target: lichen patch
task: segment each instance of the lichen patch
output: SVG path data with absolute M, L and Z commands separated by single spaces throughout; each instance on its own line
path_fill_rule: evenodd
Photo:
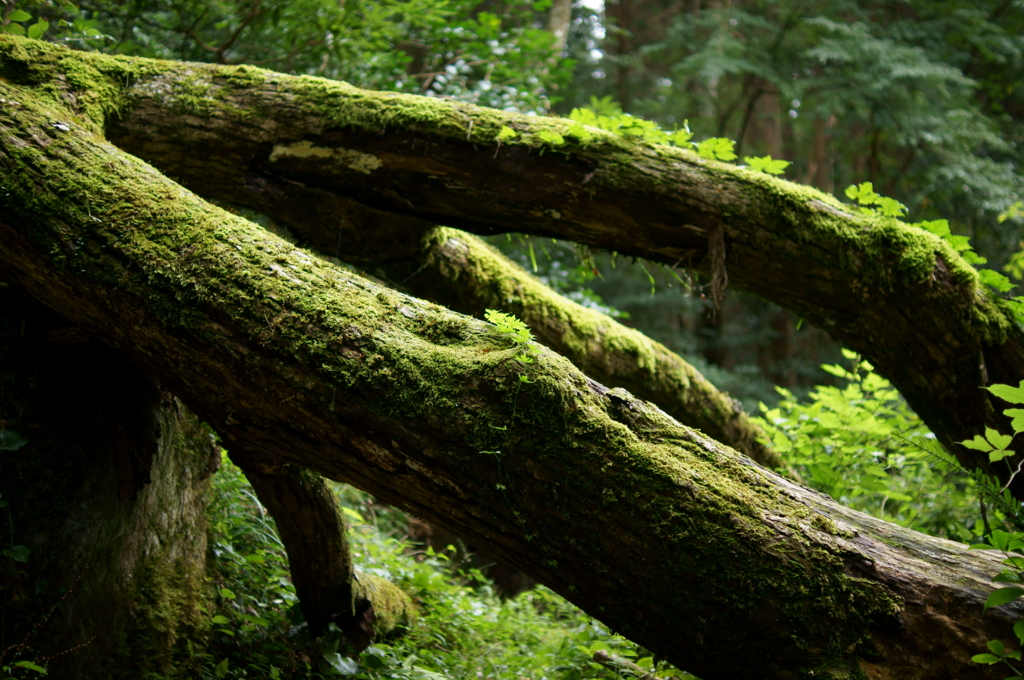
M 339 162 L 352 170 L 365 174 L 370 174 L 384 164 L 377 156 L 343 148 L 331 148 L 314 146 L 308 139 L 294 144 L 283 144 L 275 145 L 269 159 L 272 163 L 283 157 L 291 157 L 303 159 L 322 159 Z

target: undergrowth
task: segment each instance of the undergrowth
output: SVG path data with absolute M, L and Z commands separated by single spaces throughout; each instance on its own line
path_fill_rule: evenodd
M 761 404 L 762 415 L 758 420 L 794 476 L 807 485 L 832 496 L 839 503 L 915 530 L 941 537 L 970 542 L 988 533 L 990 520 L 997 525 L 1012 518 L 999 499 L 989 498 L 989 481 L 962 468 L 909 407 L 889 381 L 876 374 L 871 364 L 849 350 L 842 350 L 848 365 L 826 365 L 821 368 L 847 383 L 844 387 L 818 385 L 805 402 L 799 402 L 790 391 L 776 387 L 782 398 L 775 409 Z
M 690 678 L 694 677 L 655 661 L 648 652 L 616 634 L 550 590 L 540 587 L 503 602 L 479 571 L 459 568 L 454 545 L 441 553 L 415 546 L 405 539 L 409 519 L 399 510 L 378 504 L 366 494 L 347 486 L 336 487 L 350 528 L 351 549 L 357 570 L 389 579 L 411 594 L 421 614 L 402 634 L 373 645 L 356 658 L 339 656 L 329 634 L 316 642 L 308 637 L 288 575 L 287 559 L 271 518 L 262 509 L 241 472 L 225 458 L 216 480 L 210 511 L 212 559 L 218 595 L 216 609 L 210 613 L 214 639 L 201 656 L 204 680 L 226 678 L 331 678 L 432 680 L 441 678 L 570 680 L 641 677 L 656 678 Z

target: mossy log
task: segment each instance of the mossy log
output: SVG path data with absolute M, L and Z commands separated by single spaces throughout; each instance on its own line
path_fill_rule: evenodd
M 721 234 L 729 285 L 757 293 L 829 332 L 836 340 L 860 353 L 896 386 L 938 437 L 966 466 L 990 469 L 986 454 L 957 445 L 990 427 L 1010 432 L 1002 404 L 981 386 L 1024 380 L 1024 337 L 995 295 L 979 283 L 977 272 L 941 238 L 891 219 L 866 216 L 821 192 L 745 168 L 702 158 L 689 150 L 653 145 L 588 127 L 587 138 L 573 135 L 567 121 L 503 112 L 445 100 L 364 90 L 324 79 L 287 76 L 244 66 L 187 65 L 66 53 L 46 46 L 8 40 L 2 57 L 7 73 L 56 82 L 101 124 L 103 116 L 112 138 L 144 157 L 165 160 L 177 153 L 176 164 L 164 166 L 175 175 L 200 178 L 206 195 L 238 194 L 239 163 L 251 194 L 295 191 L 320 196 L 304 213 L 350 198 L 381 213 L 379 220 L 402 226 L 396 215 L 482 234 L 516 231 L 561 238 L 711 274 L 710 235 Z M 168 147 L 172 138 L 187 139 L 192 151 L 185 155 Z M 1020 450 L 1010 466 L 993 470 L 1004 477 L 1022 459 Z M 517 133 L 512 140 L 496 141 L 503 126 Z M 1024 478 L 1018 478 L 1013 493 L 1024 499 Z M 564 142 L 556 146 L 543 138 L 553 132 Z
M 530 365 L 517 360 L 523 348 L 484 322 L 393 291 L 312 256 L 238 217 L 210 205 L 101 137 L 99 112 L 84 98 L 53 97 L 54 81 L 15 74 L 6 37 L 5 77 L 0 83 L 0 276 L 91 330 L 167 385 L 257 465 L 298 465 L 358 486 L 420 516 L 458 528 L 467 539 L 520 567 L 624 634 L 705 680 L 783 678 L 986 678 L 991 670 L 969 662 L 989 638 L 1008 637 L 1014 606 L 981 614 L 1000 557 L 883 523 L 794 484 L 677 422 L 624 390 L 604 388 L 557 354 L 539 347 Z M 118 68 L 144 68 L 148 62 L 107 61 Z
M 453 229 L 437 228 L 420 219 L 375 210 L 335 191 L 305 186 L 275 172 L 266 172 L 252 166 L 251 160 L 264 157 L 267 144 L 292 141 L 310 132 L 309 127 L 238 125 L 238 119 L 216 115 L 201 117 L 174 98 L 152 96 L 151 80 L 137 79 L 124 99 L 132 103 L 107 122 L 106 136 L 119 147 L 144 159 L 205 198 L 249 208 L 269 216 L 323 253 L 366 268 L 411 293 L 463 313 L 481 316 L 488 307 L 514 313 L 529 325 L 542 343 L 567 357 L 591 377 L 613 387 L 622 387 L 656 404 L 684 424 L 691 426 L 773 468 L 783 464 L 776 451 L 763 443 L 763 431 L 744 412 L 738 402 L 721 393 L 692 366 L 663 345 L 597 311 L 582 306 L 559 295 L 475 236 Z

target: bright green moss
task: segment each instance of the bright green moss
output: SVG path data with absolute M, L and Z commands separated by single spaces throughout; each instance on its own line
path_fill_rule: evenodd
M 374 627 L 377 635 L 382 636 L 409 625 L 417 617 L 417 611 L 409 595 L 399 587 L 382 577 L 364 573 L 357 572 L 356 579 L 357 587 L 356 598 L 366 598 L 372 600 L 375 617 Z

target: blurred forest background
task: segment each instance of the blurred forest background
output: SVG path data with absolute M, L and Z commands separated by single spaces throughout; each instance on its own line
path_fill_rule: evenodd
M 989 264 L 1018 283 L 1024 275 L 1024 162 L 1024 3 L 1017 0 L 597 0 L 524 2 L 489 0 L 230 0 L 20 1 L 0 3 L 3 31 L 108 53 L 235 64 L 344 80 L 360 87 L 441 97 L 539 115 L 565 115 L 582 106 L 606 115 L 625 113 L 654 121 L 667 130 L 690 128 L 696 141 L 716 136 L 734 140 L 737 155 L 790 160 L 783 177 L 844 197 L 845 187 L 864 182 L 907 206 L 910 221 L 948 219 L 953 233 L 967 237 Z M 710 300 L 710 282 L 693 277 L 684 262 L 670 269 L 535 237 L 499 236 L 490 241 L 565 296 L 610 313 L 678 352 L 762 421 L 788 463 L 804 481 L 855 507 L 924 531 L 970 542 L 990 531 L 981 520 L 1019 529 L 1018 507 L 979 509 L 977 480 L 928 447 L 929 433 L 871 367 L 792 314 L 751 294 L 731 290 L 717 314 Z M 356 662 L 328 650 L 316 659 L 292 646 L 294 607 L 280 545 L 237 471 L 222 472 L 211 517 L 221 593 L 211 632 L 220 646 L 203 657 L 203 677 L 282 677 L 314 671 L 372 677 L 608 677 L 637 675 L 657 662 L 543 588 L 508 603 L 495 599 L 480 576 L 449 578 L 451 562 L 463 559 L 463 546 L 427 548 L 413 564 L 404 558 L 406 520 L 350 488 L 339 490 L 368 566 L 417 592 L 428 622 L 401 641 L 372 647 Z M 594 652 L 608 649 L 635 666 L 594 663 Z M 683 671 L 658 667 L 658 677 L 688 677 Z

